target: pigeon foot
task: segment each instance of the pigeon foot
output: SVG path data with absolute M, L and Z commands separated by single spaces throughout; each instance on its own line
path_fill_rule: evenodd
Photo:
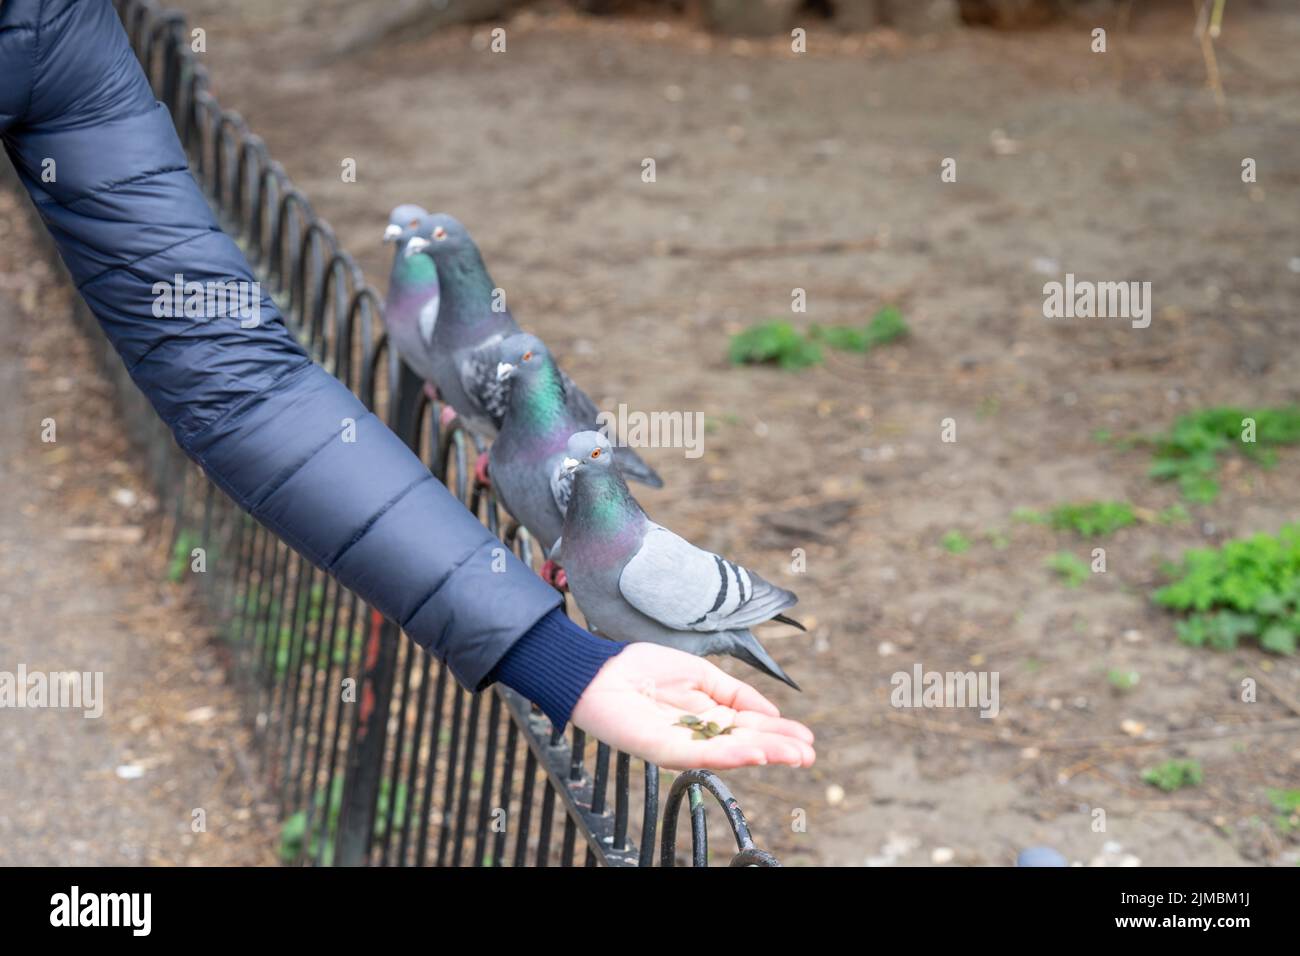
M 568 589 L 566 572 L 553 561 L 549 559 L 541 566 L 538 573 L 541 578 L 557 590 L 564 591 Z

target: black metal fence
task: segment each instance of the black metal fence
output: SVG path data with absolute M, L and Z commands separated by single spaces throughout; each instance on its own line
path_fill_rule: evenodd
M 659 769 L 586 737 L 576 728 L 561 734 L 522 697 L 498 685 L 479 695 L 464 691 L 443 667 L 382 617 L 243 513 L 191 464 L 129 381 L 119 360 L 106 345 L 103 364 L 115 379 L 132 435 L 149 452 L 152 477 L 167 508 L 174 576 L 188 576 L 194 549 L 202 548 L 207 568 L 191 586 L 223 628 L 265 771 L 284 817 L 280 851 L 284 862 L 313 865 L 653 865 L 674 866 L 681 802 L 688 799 L 693 865 L 709 864 L 705 792 L 720 803 L 737 848 L 724 856 L 733 865 L 776 865 L 775 858 L 754 846 L 739 806 L 718 776 L 701 770 L 679 774 L 661 802 Z M 236 112 L 223 110 L 208 88 L 207 72 L 191 52 L 184 16 L 147 0 L 117 0 L 118 11 L 159 99 L 169 108 L 198 180 L 227 232 L 234 236 L 300 341 L 417 451 L 452 492 L 531 567 L 537 559 L 532 543 L 472 475 L 478 440 L 458 428 L 443 429 L 420 384 L 384 343 L 382 298 L 367 284 L 358 266 Z

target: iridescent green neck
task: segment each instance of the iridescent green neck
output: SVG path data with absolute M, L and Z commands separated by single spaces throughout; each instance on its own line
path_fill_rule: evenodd
M 399 254 L 395 270 L 395 277 L 403 284 L 431 284 L 438 282 L 438 275 L 436 265 L 430 256 L 418 253 L 413 255 L 407 255 L 403 252 Z
M 545 358 L 537 368 L 521 378 L 520 400 L 511 411 L 518 412 L 521 418 L 532 430 L 545 431 L 562 422 L 567 413 L 563 383 L 557 367 L 551 359 Z
M 639 539 L 640 529 L 645 519 L 644 513 L 629 491 L 622 477 L 611 469 L 602 469 L 579 477 L 574 490 L 575 501 L 569 506 L 572 514 L 576 502 L 578 513 L 584 515 L 589 522 L 591 530 L 601 537 L 606 538 L 628 536 L 628 540 Z

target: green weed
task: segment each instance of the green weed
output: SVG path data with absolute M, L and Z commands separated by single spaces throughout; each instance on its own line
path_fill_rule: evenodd
M 906 335 L 909 329 L 900 312 L 893 305 L 882 309 L 864 326 L 826 326 L 813 324 L 805 334 L 787 320 L 772 320 L 757 324 L 731 337 L 729 348 L 729 359 L 732 364 L 774 364 L 783 369 L 795 370 L 819 364 L 824 360 L 823 346 L 844 351 L 863 353 Z
M 1300 634 L 1300 523 L 1283 527 L 1276 536 L 1263 534 L 1227 542 L 1218 548 L 1199 548 L 1186 550 L 1181 566 L 1166 569 L 1174 580 L 1151 595 L 1156 604 L 1170 610 L 1190 614 L 1176 626 L 1179 639 L 1192 646 L 1207 645 L 1220 650 L 1234 649 L 1242 638 L 1254 638 L 1264 650 L 1282 654 L 1294 654 Z
M 1220 489 L 1217 477 L 1220 456 L 1235 448 L 1248 458 L 1267 466 L 1275 462 L 1277 446 L 1300 444 L 1300 406 L 1276 408 L 1246 409 L 1230 407 L 1214 407 L 1200 410 L 1178 417 L 1168 431 L 1148 440 L 1154 447 L 1154 460 L 1150 470 L 1151 476 L 1161 480 L 1176 480 L 1185 499 L 1206 504 L 1216 499 Z
M 1143 781 L 1167 793 L 1198 786 L 1203 782 L 1203 772 L 1198 760 L 1169 760 L 1143 771 L 1142 777 Z
M 1090 573 L 1090 568 L 1087 563 L 1072 553 L 1063 551 L 1055 554 L 1048 558 L 1046 562 L 1048 569 L 1056 573 L 1068 587 L 1074 588 L 1079 586 L 1086 581 Z

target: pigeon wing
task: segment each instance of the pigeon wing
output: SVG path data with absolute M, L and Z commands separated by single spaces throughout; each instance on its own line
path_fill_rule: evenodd
M 554 500 L 562 516 L 567 514 L 568 505 L 572 492 L 574 477 L 573 473 L 564 469 L 561 462 L 557 462 L 550 476 L 550 489 Z
M 645 535 L 640 550 L 626 563 L 618 583 L 623 597 L 641 612 L 667 626 L 680 630 L 715 631 L 745 628 L 768 620 L 782 609 L 795 603 L 794 594 L 772 585 L 733 562 L 697 547 L 664 527 L 653 525 Z
M 497 346 L 500 337 L 464 353 L 459 363 L 461 382 L 466 394 L 479 403 L 491 419 L 495 426 L 500 427 L 508 404 L 507 384 L 498 379 L 497 370 L 499 356 Z

